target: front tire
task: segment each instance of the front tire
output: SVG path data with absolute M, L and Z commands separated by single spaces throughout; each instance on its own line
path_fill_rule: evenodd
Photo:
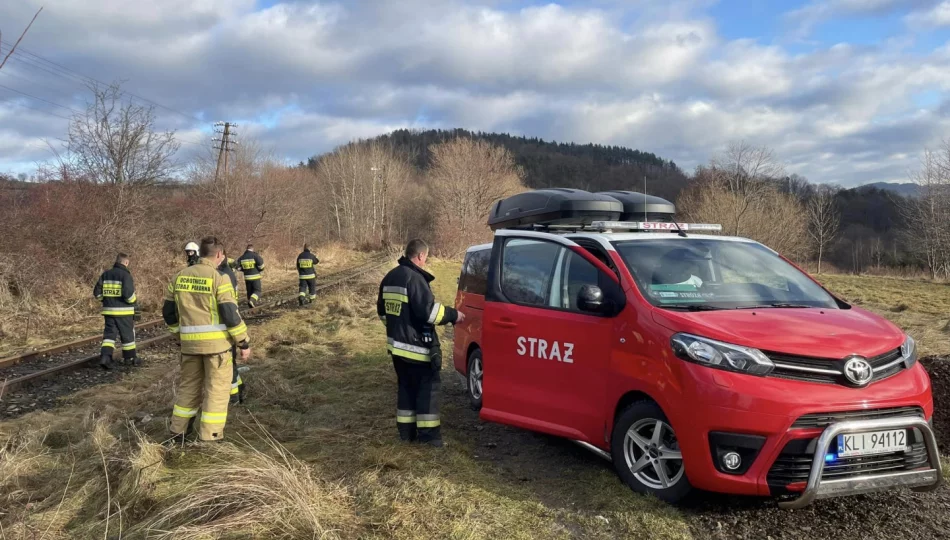
M 635 492 L 653 495 L 667 503 L 676 503 L 685 497 L 692 489 L 685 472 L 684 464 L 676 436 L 671 425 L 660 407 L 652 401 L 640 401 L 630 405 L 619 414 L 614 425 L 611 448 L 614 466 L 621 479 Z
M 469 354 L 467 369 L 467 385 L 470 404 L 474 411 L 478 411 L 482 408 L 483 386 L 483 370 L 482 353 L 480 349 L 475 349 Z

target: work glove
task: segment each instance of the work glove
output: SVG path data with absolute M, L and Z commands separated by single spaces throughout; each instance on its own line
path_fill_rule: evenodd
M 442 367 L 442 353 L 440 348 L 437 347 L 431 350 L 430 357 L 430 363 L 433 371 L 437 372 L 441 371 Z

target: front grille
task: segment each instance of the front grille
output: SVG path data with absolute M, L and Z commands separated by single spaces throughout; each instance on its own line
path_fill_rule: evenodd
M 871 420 L 898 417 L 914 416 L 924 418 L 924 412 L 921 407 L 913 406 L 903 407 L 823 413 L 812 413 L 801 416 L 792 424 L 791 429 L 823 428 L 833 423 L 852 420 Z
M 802 381 L 851 386 L 844 377 L 844 365 L 847 359 L 833 359 L 791 355 L 773 352 L 764 352 L 776 364 L 770 376 Z M 894 375 L 905 369 L 905 364 L 902 360 L 900 347 L 889 352 L 867 359 L 874 371 L 871 382 L 879 381 Z
M 869 456 L 842 458 L 830 463 L 826 463 L 822 475 L 822 480 L 844 479 L 866 475 L 881 474 L 889 472 L 914 470 L 926 466 L 928 462 L 927 450 L 923 441 L 911 444 L 908 451 Z M 774 495 L 786 493 L 788 484 L 799 483 L 807 483 L 812 463 L 813 454 L 797 453 L 788 453 L 784 450 L 770 468 L 767 477 L 767 482 Z

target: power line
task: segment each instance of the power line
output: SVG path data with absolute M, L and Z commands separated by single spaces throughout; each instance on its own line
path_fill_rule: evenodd
M 78 76 L 89 82 L 95 82 L 107 86 L 109 84 L 90 76 L 69 68 L 32 52 L 27 49 L 21 47 L 16 51 L 15 55 L 23 53 L 58 68 L 62 71 Z M 128 91 L 119 90 L 122 93 L 146 102 L 194 121 L 201 123 L 203 121 L 194 116 L 164 105 L 155 101 L 133 93 Z M 4 40 L 0 39 L 0 43 L 8 44 Z M 67 75 L 59 75 L 65 77 Z
M 47 110 L 24 103 L 18 103 L 17 106 L 28 108 L 45 114 L 66 120 L 71 121 L 72 119 L 68 117 L 57 114 Z
M 4 85 L 0 84 L 0 88 L 2 88 L 15 93 L 40 101 L 44 102 L 48 104 L 68 110 L 77 114 L 82 114 L 81 112 L 71 108 L 33 95 L 8 87 Z

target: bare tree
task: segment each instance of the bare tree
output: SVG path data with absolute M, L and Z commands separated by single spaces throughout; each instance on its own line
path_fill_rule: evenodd
M 912 248 L 924 261 L 933 279 L 950 277 L 950 139 L 947 139 L 939 150 L 926 150 L 922 159 L 922 168 L 913 175 L 913 179 L 919 186 L 919 196 L 905 200 L 900 209 L 906 221 L 909 244 Z
M 711 180 L 721 185 L 723 189 L 732 195 L 732 204 L 727 215 L 727 230 L 730 234 L 739 235 L 743 232 L 740 227 L 744 217 L 756 200 L 760 198 L 764 192 L 772 188 L 769 182 L 784 177 L 784 165 L 780 163 L 770 148 L 753 146 L 743 142 L 732 142 L 722 154 L 713 159 L 710 166 L 699 170 L 697 176 L 701 173 Z
M 817 257 L 817 272 L 821 274 L 823 256 L 836 237 L 840 223 L 840 215 L 836 205 L 836 194 L 838 189 L 832 186 L 822 185 L 816 187 L 813 193 L 805 205 L 808 221 L 808 233 L 811 238 L 813 247 Z
M 524 190 L 523 174 L 508 150 L 485 141 L 460 137 L 431 147 L 431 166 L 428 172 L 428 184 L 434 198 L 434 211 L 438 225 L 436 233 L 442 253 L 454 254 L 488 234 L 487 217 L 491 204 L 499 199 Z
M 158 132 L 155 128 L 155 116 L 153 107 L 144 107 L 124 98 L 118 82 L 104 88 L 95 84 L 90 86 L 94 98 L 83 114 L 75 115 L 70 124 L 68 136 L 68 148 L 80 175 L 96 183 L 119 185 L 149 185 L 169 178 L 174 170 L 173 157 L 180 147 L 172 131 Z

